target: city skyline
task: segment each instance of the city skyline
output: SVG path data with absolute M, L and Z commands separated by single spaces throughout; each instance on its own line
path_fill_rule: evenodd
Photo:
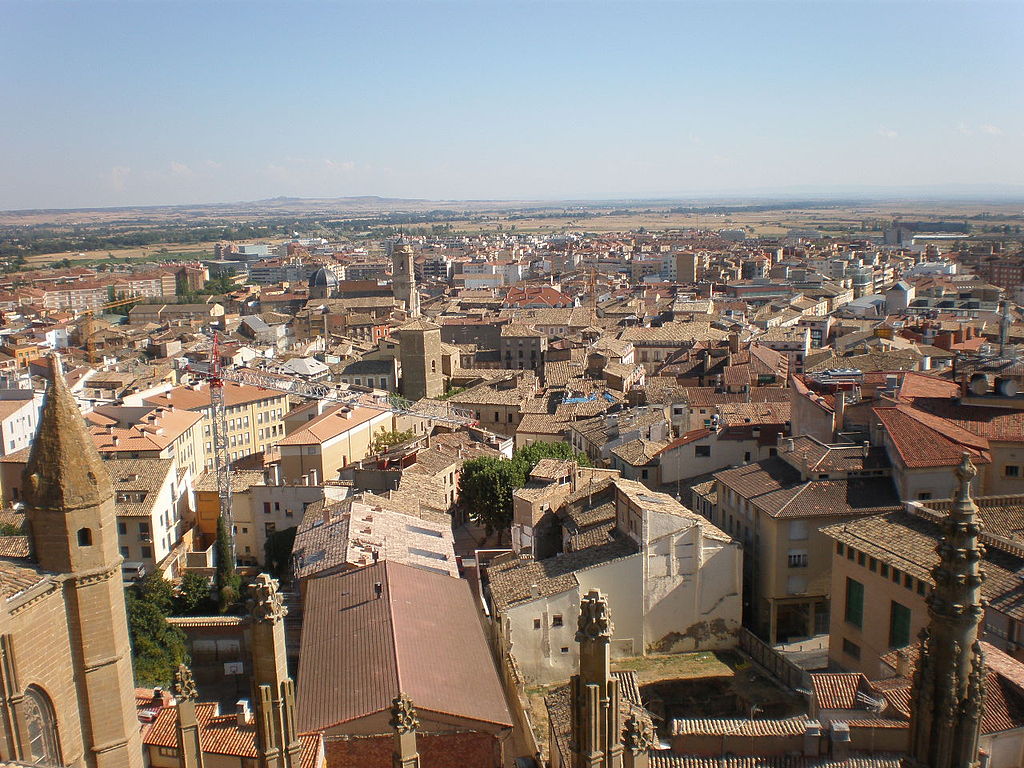
M 1013 37 L 1024 21 L 1024 5 L 1016 3 L 550 3 L 252 3 L 8 3 L 0 46 L 10 118 L 0 128 L 0 209 L 192 204 L 273 198 L 365 196 L 458 200 L 651 199 L 705 195 L 842 194 L 857 190 L 934 190 L 936 194 L 1021 194 L 1024 171 L 1024 107 L 1011 96 L 1024 88 Z

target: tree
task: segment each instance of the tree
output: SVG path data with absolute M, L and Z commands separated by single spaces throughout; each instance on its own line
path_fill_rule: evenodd
M 161 572 L 157 571 L 139 583 L 127 589 L 125 594 L 128 625 L 136 684 L 142 686 L 169 686 L 178 665 L 188 661 L 185 633 L 167 622 L 167 615 L 173 603 L 173 594 L 171 586 L 163 577 Z
M 405 431 L 387 431 L 379 432 L 372 440 L 370 446 L 370 454 L 375 455 L 384 452 L 391 447 L 413 439 L 416 434 L 411 430 Z
M 512 521 L 512 493 L 525 483 L 525 476 L 521 470 L 521 465 L 503 458 L 491 457 L 481 457 L 464 462 L 459 480 L 459 501 L 467 508 L 470 519 L 485 527 L 487 535 L 507 529 Z
M 219 515 L 217 525 L 216 555 L 217 559 L 215 586 L 216 584 L 218 605 L 221 613 L 228 613 L 240 599 L 240 590 L 241 580 L 235 569 L 234 559 L 231 555 L 231 535 L 227 528 L 223 515 Z
M 207 577 L 195 572 L 187 572 L 181 580 L 175 600 L 175 614 L 180 615 L 200 615 L 213 609 L 210 584 Z
M 265 551 L 265 560 L 272 575 L 278 577 L 288 574 L 291 561 L 291 554 L 298 527 L 293 526 L 268 535 L 264 545 Z
M 467 461 L 463 464 L 459 481 L 459 502 L 465 506 L 472 521 L 485 527 L 487 535 L 508 529 L 511 525 L 513 514 L 513 492 L 524 485 L 529 474 L 541 459 L 550 458 L 574 460 L 581 466 L 590 466 L 586 455 L 576 452 L 569 443 L 551 443 L 539 442 L 516 450 L 511 459 L 496 457 L 481 457 Z

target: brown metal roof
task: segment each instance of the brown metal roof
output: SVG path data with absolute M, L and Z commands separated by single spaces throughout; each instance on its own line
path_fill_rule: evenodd
M 511 728 L 511 719 L 467 581 L 397 563 L 383 561 L 356 570 L 312 580 L 307 585 L 298 680 L 297 715 L 299 731 L 318 731 L 390 708 L 393 698 L 405 692 L 421 713 L 436 712 Z M 382 584 L 381 598 L 375 596 L 374 584 Z

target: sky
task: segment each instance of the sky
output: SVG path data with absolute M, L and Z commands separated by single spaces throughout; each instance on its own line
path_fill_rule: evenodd
M 219 0 L 215 2 L 0 0 L 0 209 L 88 207 L 242 201 L 278 197 L 380 196 L 437 199 L 623 199 L 817 191 L 837 194 L 864 189 L 1001 190 L 1024 196 L 1024 1 L 964 2 L 862 0 L 663 2 L 593 0 L 360 2 Z

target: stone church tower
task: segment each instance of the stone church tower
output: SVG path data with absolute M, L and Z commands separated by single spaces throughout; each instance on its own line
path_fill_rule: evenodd
M 980 588 L 984 577 L 980 565 L 984 550 L 979 541 L 980 527 L 977 508 L 970 496 L 970 482 L 977 473 L 966 452 L 956 471 L 959 483 L 954 504 L 942 523 L 942 539 L 936 548 L 941 560 L 932 570 L 935 587 L 928 597 L 929 624 L 922 632 L 921 652 L 913 680 L 909 755 L 920 764 L 932 768 L 974 768 L 979 765 L 979 734 L 985 695 L 985 669 L 984 656 L 978 639 L 983 610 Z
M 134 698 L 134 683 L 121 573 L 113 486 L 65 380 L 57 357 L 51 358 L 52 381 L 43 408 L 38 431 L 25 470 L 24 485 L 30 548 L 41 569 L 60 575 L 74 668 L 73 673 L 86 766 L 90 768 L 133 768 L 142 766 L 142 751 Z
M 392 267 L 393 271 L 392 284 L 393 297 L 404 302 L 409 318 L 416 318 L 420 316 L 420 309 L 419 294 L 416 286 L 413 249 L 404 239 L 400 238 L 393 246 L 392 253 Z
M 618 680 L 610 674 L 610 641 L 613 630 L 606 599 L 598 590 L 592 590 L 582 598 L 576 640 L 580 646 L 579 674 L 571 676 L 570 687 L 572 768 L 623 768 L 622 728 L 619 704 Z
M 252 678 L 257 750 L 260 768 L 299 768 L 301 745 L 296 733 L 294 684 L 288 674 L 283 620 L 287 610 L 278 591 L 278 582 L 266 574 L 260 574 L 250 587 L 253 597 L 250 602 L 251 624 Z
M 401 389 L 403 396 L 414 401 L 423 398 L 437 398 L 444 394 L 445 384 L 441 357 L 442 351 L 440 326 L 422 317 L 398 329 L 400 346 L 399 355 L 402 371 L 401 376 L 402 382 Z

